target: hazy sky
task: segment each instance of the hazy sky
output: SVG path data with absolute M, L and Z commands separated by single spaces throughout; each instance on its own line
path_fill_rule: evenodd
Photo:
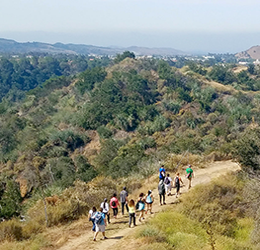
M 227 52 L 231 53 L 247 49 L 252 46 L 260 44 L 260 0 L 254 0 L 130 0 L 0 0 L 0 37 L 12 39 L 22 42 L 29 41 L 76 43 L 89 44 L 103 46 L 130 46 L 134 45 L 152 47 L 170 47 L 186 51 Z

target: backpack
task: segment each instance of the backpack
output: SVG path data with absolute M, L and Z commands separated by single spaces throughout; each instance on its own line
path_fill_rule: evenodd
M 114 201 L 113 200 L 111 204 L 114 208 L 116 206 L 116 202 Z
M 175 185 L 179 185 L 180 183 L 179 177 L 176 177 L 175 180 Z
M 164 182 L 166 185 L 170 184 L 170 181 L 168 177 L 166 177 Z
M 103 219 L 102 216 L 102 213 L 97 213 L 95 216 L 95 224 L 99 225 L 99 223 L 100 225 Z
M 139 200 L 136 204 L 135 208 L 136 208 L 137 211 L 139 208 Z

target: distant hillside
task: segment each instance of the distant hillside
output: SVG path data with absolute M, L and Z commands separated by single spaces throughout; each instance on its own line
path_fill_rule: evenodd
M 157 56 L 160 55 L 164 56 L 167 55 L 171 56 L 178 55 L 185 55 L 189 53 L 178 50 L 171 48 L 155 48 L 137 47 L 137 46 L 125 48 L 103 47 L 89 45 L 79 44 L 68 44 L 58 43 L 52 44 L 37 42 L 31 42 L 21 43 L 11 40 L 0 38 L 0 53 L 27 53 L 32 52 L 47 53 L 58 54 L 56 53 L 73 54 L 82 54 L 87 55 L 91 54 L 100 55 L 115 55 L 123 52 L 127 50 L 133 52 L 137 55 L 148 55 L 146 56 L 153 55 Z
M 247 50 L 236 54 L 236 57 L 238 58 L 251 59 L 249 58 L 254 59 L 256 59 L 254 60 L 260 59 L 260 46 L 258 45 L 256 46 L 254 46 Z

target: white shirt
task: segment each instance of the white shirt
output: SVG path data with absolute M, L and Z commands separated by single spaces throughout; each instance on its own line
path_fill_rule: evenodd
M 93 212 L 93 210 L 90 210 L 89 212 L 90 218 L 94 218 L 94 217 L 96 213 L 97 212 Z
M 165 178 L 169 178 L 167 179 L 171 182 L 168 184 L 164 184 L 167 186 L 171 186 L 172 181 L 171 177 L 167 177 Z
M 104 206 L 104 202 L 102 202 L 100 206 L 100 208 L 103 208 L 103 213 L 105 213 L 109 212 L 109 205 L 106 201 L 105 205 L 105 209 L 103 206 Z

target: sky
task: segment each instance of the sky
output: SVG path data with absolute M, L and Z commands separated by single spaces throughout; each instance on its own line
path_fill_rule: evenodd
M 53 43 L 58 42 L 84 44 L 100 46 L 115 46 L 124 47 L 133 46 L 156 47 L 167 47 L 189 52 L 235 53 L 246 50 L 255 45 L 260 45 L 260 0 L 254 0 L 148 0 L 22 0 L 0 0 L 0 37 L 15 40 L 19 42 L 35 41 Z

